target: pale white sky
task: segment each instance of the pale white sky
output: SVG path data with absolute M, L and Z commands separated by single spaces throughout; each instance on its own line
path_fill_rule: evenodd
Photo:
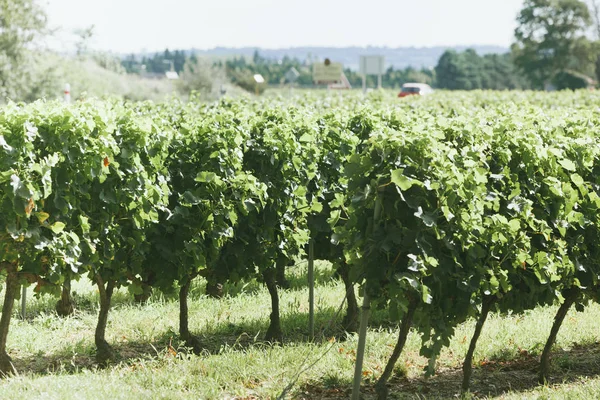
M 132 52 L 184 48 L 207 49 L 217 47 L 235 47 L 256 46 L 266 48 L 277 48 L 307 46 L 330 46 L 334 47 L 357 46 L 419 47 L 481 44 L 509 46 L 512 40 L 516 17 L 524 0 L 304 0 L 300 1 L 272 0 L 40 0 L 47 10 L 51 26 L 60 28 L 58 47 L 68 51 L 73 42 L 73 30 L 95 24 L 95 35 L 92 45 L 93 49 L 120 52 Z

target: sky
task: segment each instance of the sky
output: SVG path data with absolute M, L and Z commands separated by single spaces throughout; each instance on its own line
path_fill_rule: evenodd
M 424 47 L 466 45 L 498 45 L 508 47 L 512 41 L 516 17 L 524 0 L 305 0 L 299 1 L 277 0 L 40 0 L 48 15 L 50 26 L 57 29 L 51 47 L 70 52 L 74 47 L 75 38 L 74 31 L 94 25 L 94 35 L 90 44 L 92 49 L 122 53 L 171 49 L 209 49 L 217 47 L 246 47 L 279 48 L 310 46 L 345 47 L 350 46 Z

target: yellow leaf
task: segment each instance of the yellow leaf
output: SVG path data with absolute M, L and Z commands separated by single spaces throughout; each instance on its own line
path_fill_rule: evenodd
M 40 223 L 44 223 L 50 216 L 51 215 L 45 212 L 39 212 L 35 214 L 35 215 Z

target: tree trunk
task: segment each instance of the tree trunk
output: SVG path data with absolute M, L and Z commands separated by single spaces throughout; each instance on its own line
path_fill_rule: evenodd
M 71 280 L 67 278 L 63 284 L 61 298 L 56 304 L 55 308 L 58 315 L 62 317 L 66 317 L 72 315 L 74 312 L 74 303 L 71 294 Z
M 338 271 L 345 287 L 347 304 L 347 310 L 342 322 L 343 329 L 349 332 L 357 332 L 358 328 L 359 313 L 358 306 L 354 289 L 354 285 L 349 276 L 350 268 L 348 264 L 344 261 L 338 269 Z
M 401 322 L 398 339 L 391 356 L 387 364 L 383 373 L 375 386 L 378 400 L 383 400 L 387 399 L 388 393 L 388 389 L 386 384 L 390 377 L 397 361 L 402 352 L 405 345 L 412 322 L 413 317 L 418 305 L 418 301 L 412 299 L 408 306 L 407 312 Z
M 596 78 L 599 79 L 600 79 L 600 55 L 598 55 L 598 56 L 595 63 L 595 70 Z
M 280 320 L 278 291 L 275 276 L 275 270 L 271 269 L 268 269 L 262 273 L 267 287 L 271 297 L 272 309 L 270 316 L 270 324 L 265 337 L 265 341 L 276 342 L 282 342 L 283 336 Z
M 146 303 L 151 296 L 153 292 L 153 285 L 155 281 L 155 275 L 153 272 L 149 272 L 140 282 L 142 290 L 142 294 L 134 294 L 134 299 L 136 303 L 141 304 Z
M 183 340 L 187 340 L 190 334 L 189 330 L 188 319 L 188 311 L 187 298 L 189 293 L 189 289 L 191 284 L 191 280 L 185 280 L 180 287 L 179 295 L 180 309 L 179 329 L 180 335 Z
M 139 304 L 144 304 L 148 301 L 151 296 L 153 291 L 152 287 L 148 283 L 142 282 L 141 285 L 143 292 L 144 293 L 138 294 L 134 294 L 134 301 Z
M 288 264 L 288 260 L 284 258 L 285 259 L 278 259 L 276 263 L 276 283 L 282 288 L 287 289 L 291 286 L 290 285 L 289 281 L 286 279 L 285 274 L 286 267 Z
M 559 330 L 570 308 L 577 298 L 579 293 L 579 288 L 571 288 L 564 292 L 564 301 L 558 310 L 555 316 L 553 325 L 542 354 L 540 362 L 539 383 L 543 384 L 547 383 L 548 376 L 550 368 L 550 355 L 552 347 L 554 344 Z
M 96 360 L 101 365 L 105 365 L 116 358 L 113 350 L 106 340 L 105 337 L 108 315 L 111 304 L 111 300 L 115 286 L 115 282 L 111 280 L 105 285 L 101 277 L 97 274 L 96 281 L 100 295 L 100 308 L 97 326 L 95 333 L 95 342 L 97 349 Z
M 218 299 L 223 297 L 223 285 L 220 283 L 216 282 L 211 276 L 207 277 L 206 291 L 206 295 L 207 295 L 212 298 L 216 298 Z
M 481 333 L 484 324 L 486 320 L 494 300 L 492 297 L 484 297 L 482 303 L 482 310 L 476 324 L 475 331 L 471 340 L 470 345 L 463 364 L 463 374 L 462 391 L 465 392 L 469 390 L 470 380 L 472 373 L 472 361 L 477 342 Z
M 180 338 L 185 341 L 186 345 L 193 349 L 194 353 L 199 354 L 203 348 L 198 338 L 190 333 L 188 324 L 189 320 L 188 304 L 187 300 L 192 279 L 191 278 L 181 282 L 183 283 L 180 288 L 179 296 L 180 308 L 180 318 L 179 322 L 180 326 L 179 328 Z
M 366 346 L 368 322 L 370 311 L 370 297 L 365 284 L 364 289 L 363 302 L 361 310 L 360 325 L 359 327 L 358 340 L 356 352 L 356 358 L 354 368 L 354 373 L 351 400 L 360 400 L 360 386 L 362 379 L 363 369 L 362 371 Z M 376 210 L 379 208 L 379 202 L 376 206 Z M 375 211 L 375 215 L 378 215 L 377 211 Z
M 16 372 L 12 364 L 11 359 L 6 350 L 7 339 L 9 330 L 10 322 L 14 305 L 15 298 L 18 292 L 19 286 L 17 276 L 17 270 L 16 265 L 8 263 L 3 263 L 7 272 L 4 300 L 2 311 L 2 315 L 0 319 L 0 376 L 4 376 L 12 374 Z

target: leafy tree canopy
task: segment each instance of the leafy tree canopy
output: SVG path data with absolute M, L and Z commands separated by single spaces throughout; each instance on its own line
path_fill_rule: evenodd
M 522 9 L 517 18 L 518 26 L 515 30 L 515 42 L 512 47 L 515 63 L 526 75 L 535 88 L 541 88 L 559 71 L 570 68 L 583 72 L 588 64 L 589 52 L 581 49 L 589 46 L 589 40 L 585 37 L 585 33 L 591 23 L 591 17 L 587 4 L 579 0 L 526 0 Z

